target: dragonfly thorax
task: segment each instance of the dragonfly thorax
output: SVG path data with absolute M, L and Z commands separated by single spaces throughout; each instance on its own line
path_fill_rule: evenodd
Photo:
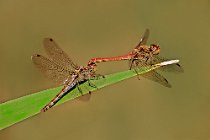
M 146 45 L 141 45 L 138 49 L 138 53 L 149 53 L 150 51 L 150 46 Z
M 160 52 L 160 46 L 159 45 L 151 44 L 149 50 L 150 48 L 150 52 L 154 55 L 158 55 Z

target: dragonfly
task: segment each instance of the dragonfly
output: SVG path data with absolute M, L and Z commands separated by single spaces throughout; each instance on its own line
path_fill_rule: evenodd
M 94 78 L 99 76 L 99 74 L 96 74 L 96 67 L 94 64 L 86 66 L 87 67 L 81 66 L 79 66 L 72 61 L 68 56 L 57 44 L 52 38 L 45 38 L 43 42 L 45 50 L 49 57 L 50 58 L 47 58 L 41 55 L 37 54 L 36 54 L 31 57 L 32 61 L 37 68 L 47 77 L 52 80 L 53 80 L 60 85 L 64 85 L 64 86 L 60 92 L 45 106 L 40 111 L 44 112 L 55 105 L 58 101 L 74 88 L 77 87 L 81 93 L 81 89 L 79 88 L 79 84 L 82 82 L 88 81 L 90 86 L 96 87 L 90 82 L 90 78 Z
M 129 70 L 134 69 L 138 75 L 136 68 L 144 66 L 156 64 L 164 61 L 169 60 L 159 56 L 160 52 L 160 46 L 155 44 L 147 45 L 147 41 L 149 37 L 150 32 L 149 29 L 146 29 L 143 35 L 140 40 L 140 41 L 132 51 L 124 55 L 115 57 L 94 58 L 93 58 L 88 61 L 88 65 L 92 65 L 98 63 L 104 62 L 115 61 L 128 60 L 129 62 Z M 153 81 L 157 82 L 162 85 L 169 88 L 171 87 L 171 85 L 166 78 L 154 70 L 153 71 L 140 75 L 142 76 Z M 179 63 L 159 68 L 160 69 L 164 71 L 181 72 L 183 72 L 183 69 Z

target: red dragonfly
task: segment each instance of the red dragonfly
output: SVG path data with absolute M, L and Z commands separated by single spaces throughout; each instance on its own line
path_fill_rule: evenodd
M 78 86 L 81 82 L 83 82 L 88 81 L 90 86 L 93 86 L 90 81 L 91 78 L 98 76 L 99 75 L 95 73 L 96 69 L 95 70 L 96 66 L 94 64 L 86 66 L 86 67 L 76 65 L 68 56 L 55 42 L 52 38 L 45 38 L 43 42 L 44 46 L 45 49 L 49 57 L 49 59 L 41 55 L 37 54 L 33 55 L 31 58 L 36 67 L 42 71 L 47 77 L 55 81 L 59 84 L 64 86 L 62 90 L 45 106 L 43 107 L 41 111 L 44 112 L 46 111 L 53 106 L 64 96 L 76 86 L 77 86 L 80 91 L 81 93 L 81 91 Z
M 160 52 L 160 46 L 158 45 L 153 44 L 149 45 L 146 45 L 149 35 L 149 29 L 146 29 L 140 41 L 136 47 L 129 53 L 125 55 L 121 56 L 114 57 L 98 58 L 92 58 L 88 63 L 88 65 L 96 64 L 96 63 L 112 61 L 129 60 L 129 69 L 136 68 L 140 66 L 144 66 L 158 63 L 168 60 L 158 56 Z M 172 87 L 171 86 L 167 80 L 166 78 L 165 78 L 157 72 L 156 71 L 152 71 L 141 75 L 141 76 L 159 83 L 164 86 L 168 87 Z M 183 72 L 183 71 L 182 67 L 178 64 L 174 64 L 172 65 L 160 68 L 161 69 L 166 71 Z

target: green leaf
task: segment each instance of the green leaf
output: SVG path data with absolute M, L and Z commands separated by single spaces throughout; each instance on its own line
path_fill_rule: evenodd
M 4 103 L 0 104 L 0 130 L 1 130 L 21 121 L 26 119 L 39 113 L 42 108 L 62 89 L 62 86 L 54 88 L 50 89 L 49 89 L 35 93 L 28 95 L 12 100 L 8 101 Z M 135 70 L 127 70 L 129 71 L 120 72 L 104 76 L 106 77 L 95 80 L 91 80 L 91 83 L 95 85 L 97 88 L 89 86 L 87 81 L 79 86 L 82 91 L 82 95 L 77 88 L 76 88 L 71 91 L 63 98 L 55 105 L 57 105 L 61 104 L 67 101 L 72 100 L 76 98 L 85 94 L 89 93 L 89 91 L 94 91 L 104 87 L 121 81 L 135 76 L 136 72 L 133 71 Z M 176 63 L 178 63 L 178 60 L 173 60 L 169 61 L 166 61 L 155 65 L 143 67 L 137 69 L 138 73 L 141 74 L 145 73 L 158 68 L 162 66 L 171 64 Z

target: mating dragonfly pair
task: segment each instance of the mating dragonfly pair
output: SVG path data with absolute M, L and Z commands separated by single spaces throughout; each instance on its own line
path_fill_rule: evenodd
M 89 85 L 92 86 L 90 79 L 100 76 L 101 75 L 96 73 L 96 69 L 97 63 L 112 61 L 127 60 L 129 61 L 129 69 L 134 69 L 138 67 L 159 63 L 166 60 L 166 59 L 161 58 L 157 55 L 160 53 L 160 47 L 154 44 L 146 45 L 149 35 L 149 31 L 147 28 L 141 39 L 138 45 L 129 53 L 125 55 L 116 57 L 98 58 L 92 58 L 85 67 L 76 65 L 61 48 L 57 45 L 53 39 L 49 38 L 45 38 L 43 42 L 44 43 L 44 47 L 49 57 L 49 59 L 41 55 L 37 54 L 33 55 L 32 58 L 33 63 L 49 78 L 64 86 L 60 92 L 44 107 L 43 107 L 41 111 L 44 112 L 53 106 L 65 95 L 69 92 L 76 86 L 77 86 L 81 93 L 81 91 L 79 88 L 79 84 L 82 82 L 88 81 Z M 144 77 L 159 83 L 164 86 L 171 87 L 168 81 L 160 74 L 153 70 L 149 72 L 142 75 L 140 75 Z M 179 64 L 175 64 L 168 67 L 162 68 L 167 70 L 167 69 L 175 71 L 184 71 Z

